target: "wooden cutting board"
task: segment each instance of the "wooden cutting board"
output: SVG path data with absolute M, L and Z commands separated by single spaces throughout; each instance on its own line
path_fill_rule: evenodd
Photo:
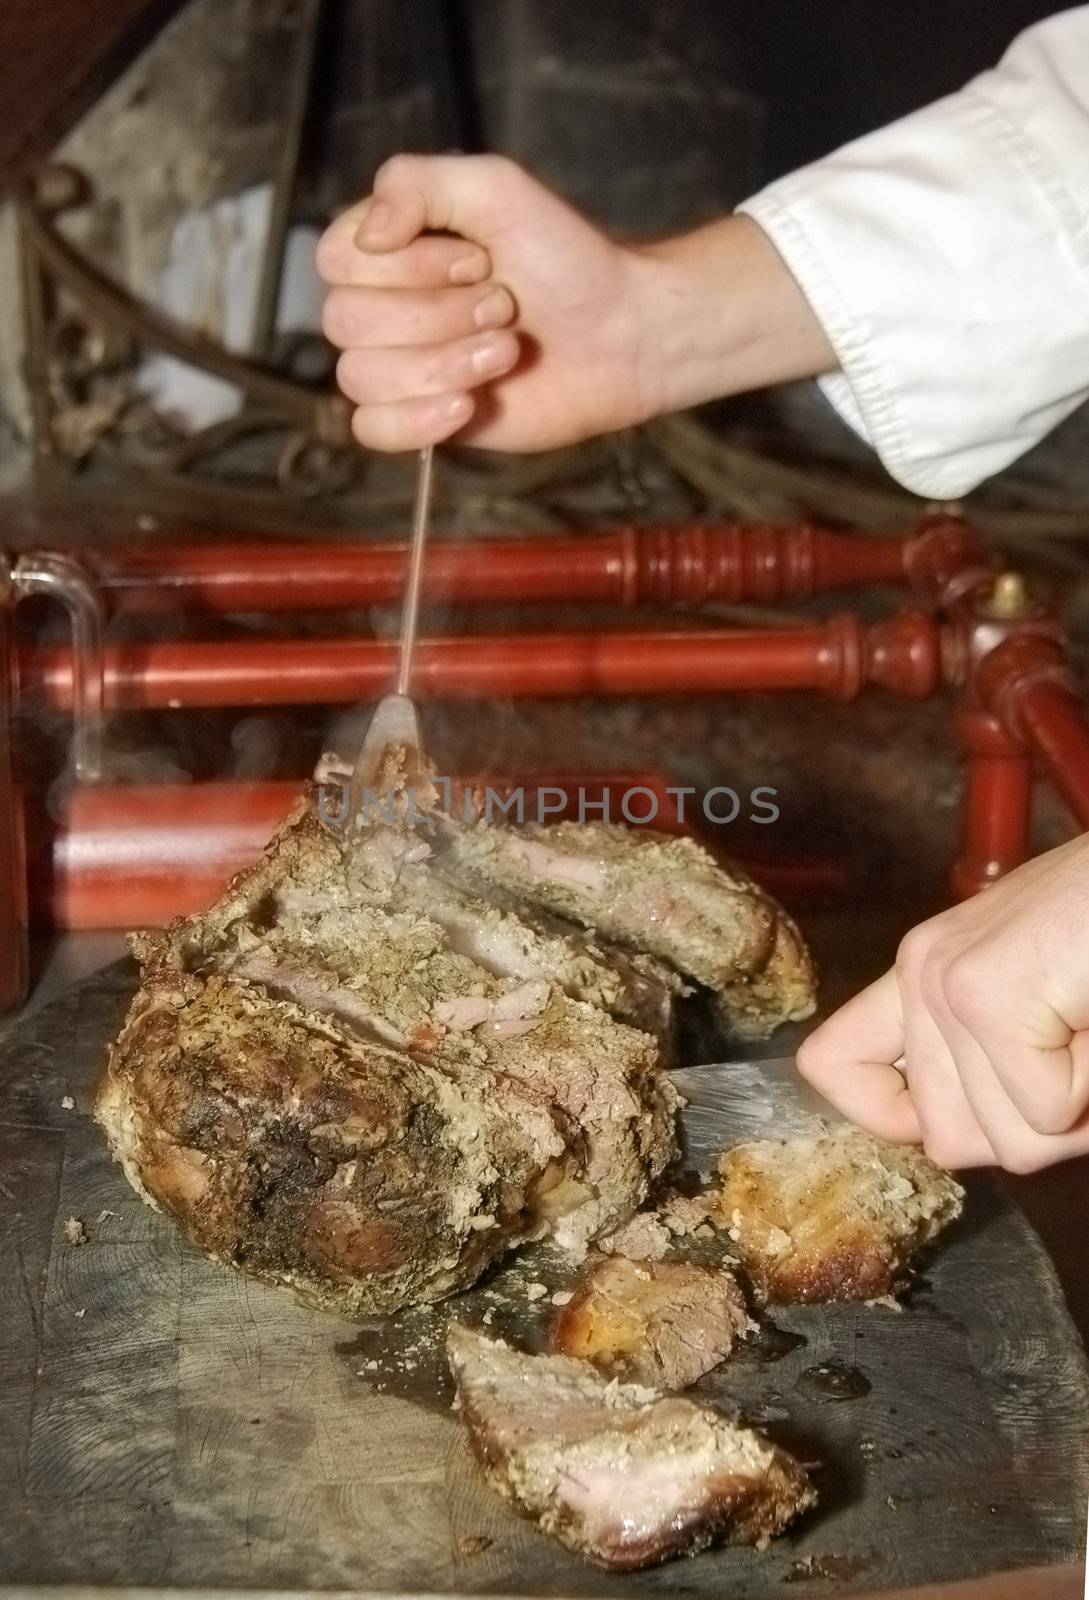
M 439 1382 L 438 1344 L 449 1307 L 361 1330 L 207 1262 L 130 1192 L 89 1115 L 94 1081 L 135 979 L 122 965 L 65 994 L 0 1033 L 0 1574 L 4 1583 L 585 1596 L 670 1592 L 737 1600 L 784 1594 L 784 1583 L 804 1583 L 801 1594 L 860 1593 L 1082 1558 L 1089 1484 L 1089 1383 L 1084 1356 L 1041 1244 L 994 1180 L 973 1181 L 967 1213 L 907 1309 L 797 1308 L 777 1322 L 806 1341 L 774 1361 L 746 1356 L 698 1386 L 705 1397 L 763 1422 L 774 1436 L 819 1467 L 820 1511 L 768 1552 L 723 1551 L 622 1580 L 585 1567 L 485 1490 Z M 562 1267 L 543 1254 L 455 1303 L 458 1312 L 529 1340 L 539 1338 L 551 1307 L 529 1284 L 562 1282 Z M 861 1370 L 871 1386 L 863 1397 L 837 1402 L 796 1386 L 805 1370 L 830 1361 Z M 730 1126 L 702 1107 L 696 1140 L 729 1142 Z M 85 1244 L 65 1236 L 69 1217 L 87 1228 Z

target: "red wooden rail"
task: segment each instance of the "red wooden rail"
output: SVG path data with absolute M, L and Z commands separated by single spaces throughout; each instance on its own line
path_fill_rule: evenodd
M 426 598 L 462 603 L 593 602 L 620 605 L 795 600 L 837 588 L 880 582 L 928 581 L 938 546 L 950 547 L 949 524 L 940 522 L 904 538 L 858 538 L 809 525 L 693 524 L 677 527 L 622 527 L 600 534 L 457 540 L 437 536 L 429 550 L 424 586 Z M 203 543 L 179 541 L 98 548 L 87 552 L 88 565 L 113 611 L 266 612 L 351 608 L 395 601 L 403 585 L 407 555 L 403 543 L 295 542 Z M 963 544 L 966 532 L 957 524 L 956 539 Z
M 468 699 L 812 689 L 849 699 L 871 682 L 910 696 L 931 693 L 941 680 L 941 642 L 936 623 L 922 612 L 908 612 L 867 629 L 851 614 L 801 628 L 770 631 L 525 634 L 420 641 L 414 666 L 413 689 L 422 698 Z M 392 684 L 396 648 L 383 640 L 241 640 L 224 643 L 180 641 L 110 646 L 104 654 L 105 702 L 107 710 L 326 703 L 340 705 L 380 696 Z M 52 708 L 69 709 L 72 700 L 71 657 L 68 648 L 30 649 L 20 655 L 20 682 L 23 692 L 42 697 Z

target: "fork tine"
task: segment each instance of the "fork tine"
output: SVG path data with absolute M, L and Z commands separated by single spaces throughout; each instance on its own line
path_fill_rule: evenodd
M 352 828 L 363 809 L 367 790 L 374 791 L 387 751 L 392 748 L 403 748 L 406 753 L 406 763 L 411 781 L 415 781 L 423 765 L 421 732 L 414 702 L 405 695 L 393 694 L 385 696 L 377 707 L 353 766 L 349 789 L 349 817 Z

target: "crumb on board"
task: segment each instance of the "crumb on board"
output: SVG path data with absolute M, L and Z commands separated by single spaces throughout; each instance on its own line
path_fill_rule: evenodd
M 556 1306 L 561 1307 L 569 1303 L 573 1297 L 573 1291 L 568 1289 L 554 1291 L 551 1297 L 551 1303 Z
M 672 1242 L 670 1232 L 656 1214 L 651 1212 L 641 1212 L 632 1217 L 620 1228 L 609 1235 L 597 1240 L 598 1248 L 607 1254 L 623 1256 L 637 1261 L 662 1259 L 667 1253 Z
M 75 1109 L 75 1103 L 74 1099 L 70 1094 L 66 1094 L 61 1098 L 60 1105 L 63 1110 L 70 1111 Z
M 82 1246 L 88 1242 L 88 1233 L 82 1218 L 74 1215 L 67 1218 L 64 1225 L 64 1232 L 67 1242 L 73 1246 Z
M 86 1314 L 86 1307 L 78 1309 L 74 1314 L 76 1319 L 82 1320 Z
M 530 1282 L 526 1287 L 526 1298 L 531 1302 L 535 1302 L 545 1298 L 548 1294 L 547 1286 L 543 1283 L 538 1281 Z

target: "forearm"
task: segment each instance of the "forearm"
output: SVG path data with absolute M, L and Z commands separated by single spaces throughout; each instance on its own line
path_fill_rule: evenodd
M 834 371 L 838 362 L 825 332 L 780 254 L 757 223 L 741 215 L 720 220 L 686 235 L 633 252 L 643 314 L 640 362 L 644 376 L 640 386 L 655 414 L 672 411 L 712 399 Z

